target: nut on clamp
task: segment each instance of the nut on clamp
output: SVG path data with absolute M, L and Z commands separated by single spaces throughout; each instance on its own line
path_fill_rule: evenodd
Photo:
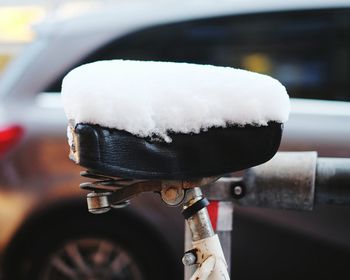
M 95 214 L 102 214 L 108 212 L 111 208 L 109 201 L 109 198 L 112 193 L 110 192 L 92 192 L 87 195 L 87 203 L 89 212 Z

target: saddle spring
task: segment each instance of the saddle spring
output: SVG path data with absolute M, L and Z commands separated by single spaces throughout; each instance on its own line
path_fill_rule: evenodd
M 87 178 L 94 179 L 97 181 L 89 182 L 85 182 L 80 184 L 80 188 L 84 190 L 96 192 L 105 191 L 115 191 L 128 185 L 134 181 L 133 179 L 129 179 L 117 177 L 114 177 L 98 174 L 93 171 L 89 170 L 86 170 L 86 171 L 79 172 L 81 176 Z
M 98 174 L 90 170 L 80 172 L 80 176 L 87 178 L 93 179 L 96 181 L 89 182 L 85 182 L 80 184 L 80 188 L 91 192 L 87 196 L 87 200 L 88 208 L 91 213 L 98 214 L 104 213 L 108 211 L 112 208 L 122 208 L 130 204 L 130 200 L 126 200 L 119 202 L 115 203 L 111 202 L 114 191 L 115 192 L 122 189 L 133 181 L 132 179 L 114 177 Z

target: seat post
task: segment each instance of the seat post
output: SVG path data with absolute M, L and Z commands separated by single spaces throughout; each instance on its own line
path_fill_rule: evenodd
M 208 212 L 206 207 L 204 207 L 186 220 L 191 232 L 193 241 L 198 241 L 198 240 L 211 237 L 215 235 L 209 216 Z M 203 199 L 203 195 L 201 189 L 197 187 L 194 188 L 187 191 L 185 200 L 183 205 L 183 209 L 185 210 L 192 206 L 197 202 Z
M 183 214 L 186 220 L 191 233 L 192 241 L 192 249 L 186 252 L 182 260 L 185 266 L 198 265 L 196 270 L 190 279 L 211 280 L 216 280 L 229 279 L 227 268 L 227 266 L 218 236 L 214 232 L 206 206 L 208 205 L 207 199 L 203 197 L 200 187 L 196 187 L 191 189 L 187 190 L 185 199 L 183 205 Z

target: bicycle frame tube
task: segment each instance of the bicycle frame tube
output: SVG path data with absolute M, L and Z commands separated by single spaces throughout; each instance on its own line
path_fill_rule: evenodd
M 202 191 L 198 188 L 187 190 L 186 198 L 183 207 L 188 214 L 190 208 L 197 208 L 188 216 L 184 215 L 191 233 L 192 239 L 192 250 L 186 252 L 183 261 L 185 265 L 190 265 L 197 264 L 197 269 L 189 280 L 198 280 L 196 279 L 205 280 L 228 280 L 229 276 L 225 259 L 221 245 L 218 236 L 214 233 L 206 206 L 201 208 L 198 206 L 203 200 Z

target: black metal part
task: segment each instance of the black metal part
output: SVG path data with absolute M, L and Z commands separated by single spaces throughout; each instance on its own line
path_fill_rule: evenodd
M 236 180 L 238 181 L 233 181 L 230 185 L 230 190 L 231 194 L 234 199 L 240 199 L 244 197 L 246 193 L 246 189 L 245 184 L 243 180 Z
M 350 158 L 319 158 L 317 162 L 316 175 L 315 202 L 321 204 L 329 204 L 350 205 Z
M 241 127 L 235 126 L 224 128 L 211 128 L 196 134 L 168 133 L 173 142 L 169 143 L 138 137 L 125 131 L 87 124 L 77 124 L 72 131 L 75 149 L 72 158 L 80 165 L 92 170 L 96 173 L 114 177 L 149 179 L 169 179 L 180 180 L 215 176 L 251 167 L 269 160 L 276 152 L 280 143 L 283 125 L 279 123 L 271 122 L 266 126 L 248 126 Z
M 202 198 L 182 211 L 182 214 L 186 220 L 188 219 L 197 213 L 197 212 L 206 207 L 209 205 L 209 201 L 206 198 Z
M 233 196 L 233 191 L 235 186 L 244 186 L 243 178 L 239 177 L 223 177 L 221 178 L 215 182 L 203 187 L 202 189 L 204 196 L 208 198 L 209 200 L 226 201 L 230 201 L 233 199 L 231 198 L 238 199 L 242 197 L 235 198 L 237 197 Z M 244 192 L 245 194 L 245 189 Z

